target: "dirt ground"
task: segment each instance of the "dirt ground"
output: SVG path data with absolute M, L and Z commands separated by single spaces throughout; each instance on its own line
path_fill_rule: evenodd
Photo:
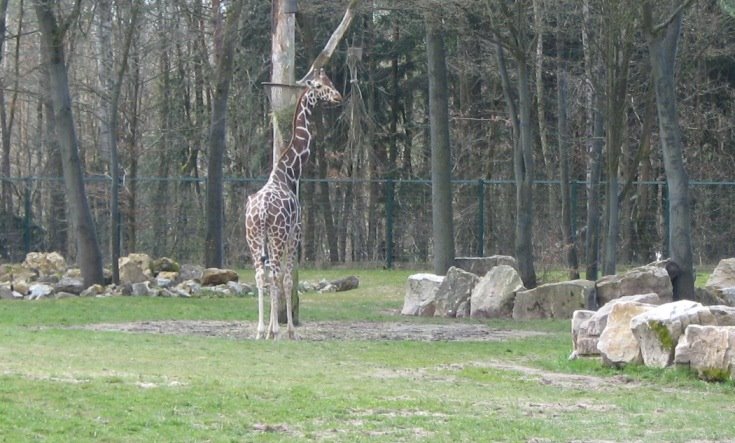
M 477 324 L 416 324 L 401 322 L 331 322 L 307 322 L 296 328 L 298 339 L 315 341 L 334 340 L 400 340 L 423 341 L 498 341 L 544 334 L 539 332 L 489 328 L 485 325 Z M 254 322 L 230 321 L 213 321 L 165 320 L 163 321 L 147 321 L 124 323 L 103 323 L 84 326 L 84 329 L 103 331 L 116 331 L 136 333 L 147 333 L 223 337 L 242 340 L 255 338 L 257 324 Z M 282 326 L 283 334 L 286 326 Z
M 501 329 L 496 329 L 480 324 L 462 324 L 458 323 L 436 324 L 420 324 L 401 322 L 323 321 L 325 322 L 306 322 L 297 328 L 298 339 L 315 341 L 336 340 L 398 340 L 421 341 L 499 341 L 545 335 L 545 332 Z M 80 327 L 87 330 L 180 335 L 194 335 L 229 338 L 236 340 L 254 340 L 257 326 L 255 322 L 236 321 L 182 320 L 165 320 L 122 323 L 103 323 L 87 325 Z M 484 360 L 470 363 L 470 365 L 517 372 L 524 378 L 537 383 L 555 386 L 564 389 L 576 389 L 600 391 L 616 391 L 622 389 L 638 389 L 642 384 L 626 376 L 606 377 L 557 373 L 533 368 L 519 364 L 495 360 Z M 532 413 L 540 409 L 555 410 L 563 407 L 559 405 L 539 404 L 528 404 L 528 410 Z M 451 365 L 445 368 L 450 371 L 462 369 L 462 365 Z M 593 407 L 582 403 L 574 407 L 586 409 Z M 282 326 L 282 336 L 285 336 L 285 326 Z

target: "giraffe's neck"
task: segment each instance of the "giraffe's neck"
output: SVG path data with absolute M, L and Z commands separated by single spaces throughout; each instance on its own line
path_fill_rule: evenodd
M 292 137 L 288 145 L 281 155 L 274 163 L 270 178 L 272 180 L 287 184 L 292 189 L 296 191 L 303 169 L 309 157 L 310 152 L 311 132 L 309 126 L 311 114 L 313 109 L 316 104 L 316 98 L 313 92 L 306 90 L 299 98 L 294 115 L 292 133 Z

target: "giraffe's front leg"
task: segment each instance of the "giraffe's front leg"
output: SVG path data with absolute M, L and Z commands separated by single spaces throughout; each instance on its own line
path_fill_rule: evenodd
M 258 291 L 258 321 L 256 339 L 262 339 L 265 334 L 264 311 L 264 295 L 266 282 L 264 265 L 261 263 L 256 266 L 255 278 Z
M 281 289 L 279 283 L 281 275 L 280 264 L 276 261 L 271 262 L 270 291 L 269 289 L 271 305 L 270 312 L 270 320 L 268 325 L 266 338 L 271 339 L 277 339 L 279 334 L 278 312 L 279 308 L 279 293 Z
M 279 337 L 278 308 L 278 302 L 279 292 L 276 288 L 276 284 L 271 286 L 270 295 L 271 304 L 270 313 L 270 320 L 268 325 L 266 339 L 278 339 Z

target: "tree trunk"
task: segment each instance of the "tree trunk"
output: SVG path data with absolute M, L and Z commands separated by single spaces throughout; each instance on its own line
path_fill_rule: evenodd
M 604 48 L 605 78 L 605 92 L 606 102 L 604 118 L 605 118 L 607 163 L 606 209 L 607 234 L 605 238 L 603 265 L 603 274 L 608 275 L 615 274 L 616 270 L 620 228 L 619 169 L 622 146 L 626 141 L 624 135 L 627 122 L 627 97 L 630 59 L 632 54 L 632 42 L 634 34 L 633 21 L 628 5 L 617 0 L 609 0 L 609 16 L 604 22 L 601 40 Z
M 435 274 L 444 275 L 454 262 L 454 244 L 452 198 L 450 177 L 451 171 L 451 163 L 449 133 L 448 92 L 446 65 L 446 57 L 442 30 L 439 18 L 428 12 L 426 19 L 426 38 L 429 86 L 429 104 L 432 186 L 432 234 L 434 242 L 433 267 Z
M 0 174 L 3 178 L 1 187 L 0 196 L 2 203 L 0 208 L 7 214 L 3 219 L 8 220 L 7 216 L 12 215 L 12 184 L 9 180 L 11 172 L 10 161 L 10 144 L 11 140 L 10 133 L 10 125 L 8 122 L 5 100 L 5 91 L 4 78 L 0 78 L 0 118 L 2 134 L 2 164 L 0 170 Z M 7 9 L 9 0 L 0 0 L 0 64 L 3 64 Z
M 674 299 L 694 299 L 694 285 L 693 256 L 691 246 L 691 225 L 688 178 L 683 159 L 683 144 L 678 119 L 676 97 L 676 85 L 674 77 L 677 45 L 681 26 L 683 4 L 674 10 L 670 20 L 656 26 L 653 21 L 653 6 L 647 1 L 642 4 L 644 29 L 648 45 L 656 95 L 659 126 L 659 136 L 661 140 L 668 191 L 670 228 L 668 233 L 671 258 L 680 268 L 681 274 L 673 280 Z
M 290 85 L 295 84 L 295 39 L 296 13 L 287 10 L 288 0 L 272 0 L 271 60 L 271 82 L 275 84 Z M 273 163 L 276 163 L 287 146 L 291 136 L 290 132 L 293 119 L 293 113 L 296 103 L 296 89 L 279 86 L 272 86 L 270 93 L 273 137 L 272 141 Z M 294 284 L 291 296 L 292 300 L 294 322 L 298 325 L 298 273 L 297 268 L 299 263 L 294 263 L 293 278 Z M 285 297 L 279 301 L 279 322 L 285 322 L 287 318 Z
M 140 58 L 137 46 L 133 46 L 132 61 L 131 65 L 133 68 L 131 72 L 132 77 L 130 89 L 129 106 L 127 113 L 128 119 L 127 123 L 128 129 L 126 138 L 129 151 L 129 168 L 126 175 L 128 177 L 127 210 L 128 211 L 125 225 L 126 229 L 126 251 L 135 251 L 137 246 L 136 208 L 137 196 L 138 156 L 138 150 L 137 146 L 138 140 L 139 104 L 139 98 L 141 93 L 142 85 L 140 70 Z
M 111 235 L 110 240 L 112 280 L 114 284 L 119 284 L 119 270 L 118 261 L 121 250 L 121 237 L 119 193 L 120 183 L 120 170 L 117 141 L 118 107 L 122 86 L 123 77 L 127 67 L 127 61 L 137 20 L 139 6 L 137 2 L 131 5 L 131 16 L 123 45 L 118 71 L 114 73 L 114 63 L 111 39 L 112 27 L 112 3 L 106 0 L 98 5 L 99 20 L 98 25 L 98 45 L 100 62 L 99 73 L 100 86 L 102 90 L 101 95 L 100 148 L 103 158 L 108 155 L 110 163 L 110 175 L 112 179 L 111 187 L 110 218 Z
M 532 103 L 533 99 L 530 88 L 529 57 L 528 53 L 531 46 L 525 31 L 521 30 L 524 23 L 523 5 L 519 4 L 511 11 L 503 1 L 497 3 L 507 22 L 508 36 L 504 35 L 497 30 L 492 30 L 498 39 L 496 43 L 498 67 L 509 116 L 513 129 L 513 171 L 516 190 L 516 217 L 514 229 L 514 249 L 520 276 L 526 288 L 534 288 L 537 284 L 533 260 L 533 216 L 534 146 L 536 139 L 534 135 L 534 123 L 532 119 Z M 503 45 L 505 45 L 515 60 L 517 67 L 516 87 L 514 91 L 506 67 Z M 514 92 L 517 96 L 517 106 L 515 102 Z
M 577 252 L 574 237 L 572 221 L 572 209 L 573 203 L 570 184 L 570 163 L 571 151 L 567 113 L 567 73 L 565 64 L 560 59 L 557 74 L 557 103 L 559 160 L 560 174 L 561 212 L 561 223 L 564 252 L 569 279 L 579 279 Z
M 51 0 L 36 0 L 35 9 L 41 31 L 42 55 L 48 68 L 50 81 L 48 90 L 53 104 L 56 132 L 61 150 L 64 179 L 73 226 L 77 236 L 78 260 L 85 286 L 104 283 L 102 268 L 102 258 L 83 180 L 83 174 L 74 124 L 64 54 L 64 39 L 65 27 L 59 26 L 53 12 L 55 6 Z
M 290 85 L 295 83 L 295 14 L 286 10 L 287 0 L 272 0 L 272 33 L 271 62 L 272 66 L 271 83 Z M 290 139 L 290 126 L 292 122 L 293 110 L 296 104 L 296 89 L 274 86 L 271 90 L 271 102 L 273 125 L 273 160 L 277 161 Z
M 224 156 L 226 149 L 226 127 L 227 105 L 230 85 L 232 77 L 234 50 L 239 20 L 243 2 L 234 2 L 229 9 L 220 51 L 217 55 L 216 78 L 209 135 L 209 154 L 206 211 L 205 266 L 222 268 L 224 263 L 223 240 L 224 207 L 223 188 L 223 170 Z
M 599 268 L 600 236 L 601 229 L 600 218 L 600 209 L 602 158 L 604 124 L 602 118 L 600 93 L 595 79 L 600 78 L 600 67 L 598 58 L 592 49 L 591 34 L 593 25 L 590 18 L 589 1 L 585 0 L 583 4 L 583 42 L 586 77 L 588 84 L 587 100 L 589 133 L 587 172 L 588 183 L 587 188 L 587 223 L 585 247 L 586 271 L 586 279 L 594 281 L 598 278 Z
M 319 207 L 322 217 L 328 247 L 329 263 L 335 263 L 339 261 L 339 248 L 337 230 L 334 222 L 332 201 L 331 200 L 329 190 L 329 183 L 326 181 L 328 168 L 326 155 L 324 153 L 324 148 L 318 140 L 314 140 L 311 145 L 314 148 L 317 165 L 319 179 L 318 186 L 318 195 Z M 315 120 L 316 133 L 323 133 L 322 127 L 321 116 Z
M 532 98 L 530 93 L 528 67 L 525 60 L 518 60 L 518 90 L 520 134 L 520 142 L 514 155 L 514 173 L 516 184 L 516 206 L 517 210 L 515 234 L 515 250 L 520 275 L 525 287 L 529 289 L 536 287 L 536 278 L 533 260 L 533 191 L 534 164 L 533 159 L 533 145 L 534 141 L 531 118 L 531 106 Z
M 534 25 L 536 37 L 535 64 L 535 71 L 536 101 L 538 118 L 539 138 L 541 149 L 544 169 L 547 174 L 547 178 L 552 178 L 552 158 L 549 146 L 548 126 L 546 121 L 544 85 L 543 75 L 544 69 L 544 58 L 543 49 L 544 41 L 543 37 L 544 33 L 544 9 L 543 0 L 533 0 L 533 7 Z M 554 201 L 553 194 L 555 193 L 549 190 L 549 203 Z M 552 206 L 548 208 L 551 210 Z
M 49 246 L 52 251 L 57 251 L 65 257 L 68 255 L 68 232 L 67 203 L 62 186 L 53 186 L 50 192 L 50 210 L 48 222 L 50 236 L 49 241 Z M 58 177 L 63 176 L 62 156 L 55 130 L 55 122 L 53 114 L 53 107 L 47 94 L 41 96 L 39 121 L 44 121 L 43 130 L 43 143 L 48 153 L 47 165 L 46 170 L 50 176 Z M 49 84 L 47 69 L 42 68 L 41 81 Z

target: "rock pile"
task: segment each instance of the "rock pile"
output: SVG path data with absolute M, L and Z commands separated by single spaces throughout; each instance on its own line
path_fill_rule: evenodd
M 99 297 L 115 295 L 151 296 L 170 297 L 187 297 L 207 295 L 230 296 L 254 295 L 257 290 L 254 284 L 241 283 L 235 270 L 214 268 L 206 268 L 197 265 L 185 264 L 181 265 L 174 260 L 166 257 L 152 259 L 146 254 L 134 253 L 119 259 L 120 285 L 95 285 L 85 288 L 79 268 L 67 268 L 65 258 L 55 252 L 48 253 L 30 252 L 21 265 L 0 265 L 0 299 L 26 300 L 55 299 L 75 297 Z M 345 291 L 357 288 L 360 280 L 355 276 L 349 276 L 344 278 L 330 281 L 323 280 L 315 284 L 304 281 L 300 282 L 299 291 L 304 292 L 316 291 L 320 293 Z M 111 281 L 111 273 L 105 270 L 107 279 Z
M 225 296 L 242 296 L 253 292 L 252 286 L 238 282 L 238 276 L 234 271 L 226 269 L 209 268 L 193 265 L 180 265 L 169 257 L 152 260 L 147 254 L 131 254 L 119 259 L 120 285 L 94 285 L 86 288 L 78 268 L 67 268 L 65 260 L 61 255 L 55 252 L 48 253 L 30 252 L 21 265 L 5 265 L 0 268 L 0 299 L 33 300 L 48 298 L 91 297 L 115 295 L 157 296 L 166 297 L 188 297 L 214 293 Z
M 693 368 L 702 379 L 713 380 L 735 379 L 735 258 L 721 261 L 703 288 L 697 289 L 697 301 L 683 300 L 674 302 L 672 280 L 678 277 L 678 268 L 671 261 L 659 261 L 618 275 L 606 276 L 596 281 L 577 280 L 543 285 L 530 290 L 524 288 L 512 257 L 495 256 L 491 257 L 458 259 L 445 277 L 432 274 L 417 274 L 409 276 L 402 315 L 457 317 L 531 319 L 554 318 L 571 318 L 573 350 L 572 357 L 596 357 L 609 366 L 640 364 L 661 368 L 677 365 Z
M 660 293 L 643 294 L 613 299 L 597 311 L 583 310 L 574 311 L 572 319 L 572 336 L 573 348 L 572 357 L 589 356 L 599 357 L 605 365 L 616 366 L 639 364 L 660 368 L 675 366 L 689 367 L 705 380 L 722 380 L 735 379 L 735 307 L 731 306 L 735 300 L 726 295 L 735 292 L 735 260 L 727 259 L 720 263 L 705 287 L 706 299 L 723 303 L 709 306 L 697 301 L 683 300 L 671 302 L 666 291 L 662 297 Z
M 597 281 L 577 280 L 542 285 L 529 290 L 524 287 L 518 273 L 515 258 L 507 256 L 476 257 L 463 257 L 455 260 L 455 266 L 449 269 L 445 277 L 432 274 L 416 274 L 409 277 L 402 311 L 403 315 L 454 317 L 531 319 L 556 318 L 571 318 L 574 311 L 586 308 L 594 308 L 624 296 L 646 293 L 656 293 L 661 300 L 672 300 L 672 283 L 664 262 L 647 265 L 616 276 L 607 276 Z

